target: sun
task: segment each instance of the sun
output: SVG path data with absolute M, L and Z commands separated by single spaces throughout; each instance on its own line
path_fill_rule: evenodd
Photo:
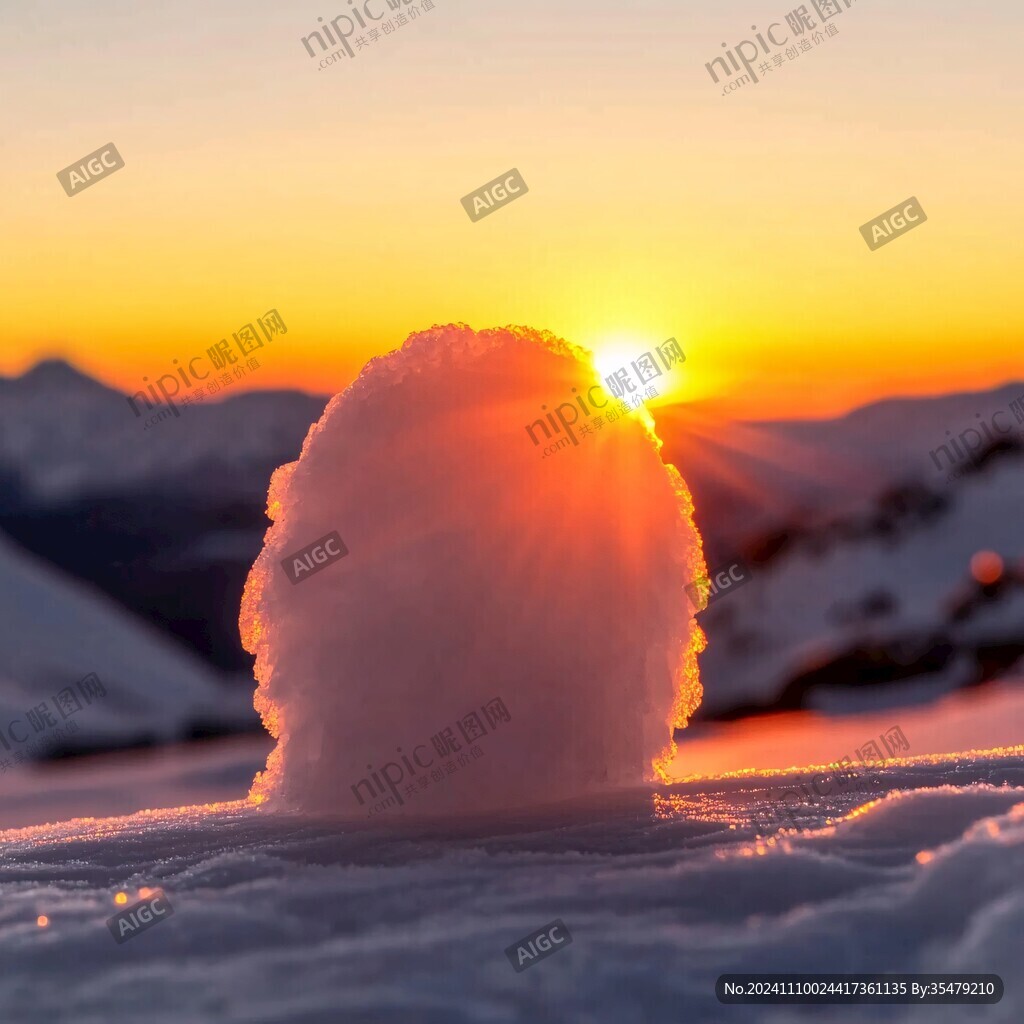
M 593 365 L 603 387 L 610 388 L 606 380 L 625 369 L 627 379 L 635 385 L 637 390 L 633 393 L 643 397 L 647 388 L 654 388 L 658 395 L 643 399 L 647 407 L 682 401 L 687 391 L 688 376 L 685 363 L 681 365 L 677 363 L 667 370 L 658 355 L 658 346 L 669 340 L 645 338 L 638 335 L 634 338 L 617 338 L 593 342 Z M 643 384 L 633 364 L 640 363 L 641 357 L 650 354 L 654 367 L 660 374 L 649 378 Z M 685 351 L 685 346 L 680 342 L 680 347 Z

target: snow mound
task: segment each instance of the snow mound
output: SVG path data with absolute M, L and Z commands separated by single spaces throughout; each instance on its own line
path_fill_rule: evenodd
M 571 429 L 579 402 L 610 404 L 584 351 L 546 334 L 511 328 L 478 332 L 450 325 L 411 336 L 400 351 L 370 362 L 349 390 L 334 398 L 305 441 L 300 459 L 275 472 L 267 505 L 273 526 L 247 584 L 240 624 L 247 649 L 256 654 L 257 706 L 279 744 L 254 788 L 254 798 L 285 806 L 361 817 L 386 810 L 430 814 L 529 803 L 640 782 L 673 755 L 672 728 L 683 725 L 701 697 L 694 658 L 703 641 L 683 588 L 704 568 L 688 491 L 674 467 L 664 465 L 642 408 L 582 438 Z M 336 531 L 349 554 L 293 582 L 280 563 Z M 548 441 L 575 439 L 553 452 Z

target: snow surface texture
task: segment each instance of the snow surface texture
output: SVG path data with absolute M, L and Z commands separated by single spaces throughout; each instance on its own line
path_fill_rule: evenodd
M 448 728 L 463 757 L 469 744 L 455 723 L 498 697 L 511 715 L 476 741 L 480 757 L 414 796 L 419 814 L 531 804 L 612 786 L 635 785 L 651 775 L 653 758 L 672 755 L 672 731 L 700 700 L 694 657 L 702 639 L 683 589 L 704 568 L 688 493 L 676 470 L 661 463 L 656 439 L 635 413 L 546 458 L 542 428 L 526 429 L 549 410 L 571 424 L 577 396 L 608 403 L 584 352 L 548 335 L 512 328 L 481 332 L 450 325 L 411 336 L 401 350 L 369 363 L 352 386 L 334 399 L 306 439 L 300 460 L 277 470 L 271 484 L 267 514 L 275 521 L 246 587 L 240 626 L 247 649 L 256 654 L 257 708 L 280 743 L 253 792 L 279 806 L 366 817 L 382 798 L 394 807 L 421 773 L 415 767 L 458 765 L 455 747 L 443 757 L 431 740 Z M 339 531 L 349 555 L 294 585 L 279 563 L 333 531 Z
M 830 826 L 827 819 L 851 810 L 850 801 L 806 808 L 803 831 L 759 840 L 750 822 L 762 812 L 776 779 L 709 781 L 576 801 L 554 810 L 423 825 L 368 822 L 345 827 L 239 804 L 65 823 L 0 834 L 0 1003 L 5 1021 L 89 1024 L 347 1024 L 504 1024 L 539 1021 L 622 1024 L 831 1021 L 957 1024 L 965 1020 L 1017 1024 L 1024 1013 L 1019 968 L 1024 909 L 1024 765 L 1019 757 L 996 756 L 884 768 L 860 800 L 882 797 L 867 809 Z M 1001 1004 L 986 1006 L 721 1007 L 713 987 L 722 972 L 967 972 L 1000 974 L 1007 989 Z M 140 886 L 164 888 L 175 915 L 119 947 L 106 929 L 116 891 L 126 888 L 133 903 Z M 573 944 L 516 975 L 502 950 L 557 917 L 573 932 Z

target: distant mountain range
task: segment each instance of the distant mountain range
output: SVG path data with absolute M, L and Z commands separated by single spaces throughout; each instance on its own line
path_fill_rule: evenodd
M 654 408 L 665 459 L 677 465 L 692 490 L 710 566 L 738 554 L 751 564 L 754 580 L 701 614 L 712 641 L 701 662 L 706 694 L 701 717 L 727 717 L 782 706 L 846 706 L 922 699 L 997 675 L 1024 652 L 1024 593 L 1013 568 L 1024 556 L 1024 441 L 1010 404 L 1024 398 L 1024 383 L 984 392 L 878 402 L 832 420 L 721 424 L 710 441 L 695 438 L 685 406 Z M 102 592 L 104 614 L 118 624 L 100 627 L 90 660 L 64 653 L 55 677 L 50 665 L 54 652 L 81 648 L 75 630 L 58 636 L 0 630 L 0 708 L 15 708 L 37 680 L 100 670 L 103 644 L 112 658 L 133 628 L 146 638 L 136 684 L 142 693 L 157 683 L 145 660 L 161 666 L 160 687 L 173 675 L 194 680 L 194 699 L 167 717 L 163 733 L 142 715 L 132 729 L 161 736 L 203 728 L 204 718 L 238 721 L 224 710 L 221 687 L 230 676 L 251 694 L 251 660 L 238 643 L 237 615 L 244 579 L 263 542 L 267 485 L 274 468 L 297 457 L 304 439 L 329 398 L 287 391 L 251 392 L 187 407 L 148 427 L 122 396 L 61 361 L 45 361 L 20 377 L 0 378 L 0 529 L 33 557 L 0 547 L 0 604 L 21 611 L 34 560 L 51 563 L 44 607 L 62 608 L 80 599 L 82 586 Z M 1013 430 L 957 462 L 964 475 L 954 478 L 928 454 L 1001 410 Z M 993 548 L 1011 564 L 998 586 L 982 588 L 967 578 L 970 555 Z M 209 716 L 200 692 L 220 712 Z

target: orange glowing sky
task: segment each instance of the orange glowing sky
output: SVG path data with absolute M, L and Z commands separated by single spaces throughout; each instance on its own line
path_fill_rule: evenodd
M 827 415 L 885 395 L 969 390 L 1020 377 L 1024 311 L 1015 301 L 1024 215 L 1016 194 L 1023 153 L 1021 77 L 1012 74 L 1022 15 L 1011 3 L 856 4 L 838 20 L 839 35 L 763 82 L 723 97 L 703 69 L 706 62 L 785 11 L 771 0 L 741 0 L 725 7 L 650 0 L 640 10 L 606 0 L 481 4 L 476 0 L 435 0 L 435 9 L 343 65 L 319 72 L 298 40 L 345 4 L 277 5 L 267 0 L 213 10 L 195 0 L 154 8 L 101 1 L 51 17 L 30 4 L 9 11 L 3 64 L 5 161 L 0 169 L 5 328 L 0 373 L 19 373 L 44 355 L 60 355 L 127 392 L 196 355 L 273 306 L 290 327 L 247 386 L 333 392 L 347 386 L 364 362 L 433 323 L 528 324 L 605 353 L 637 353 L 675 335 L 688 355 L 671 397 L 713 401 L 740 417 Z M 530 193 L 474 225 L 458 200 L 513 165 L 523 173 Z M 69 200 L 55 178 L 57 171 L 112 139 L 126 167 Z M 913 194 L 922 202 L 928 222 L 872 254 L 858 227 Z

